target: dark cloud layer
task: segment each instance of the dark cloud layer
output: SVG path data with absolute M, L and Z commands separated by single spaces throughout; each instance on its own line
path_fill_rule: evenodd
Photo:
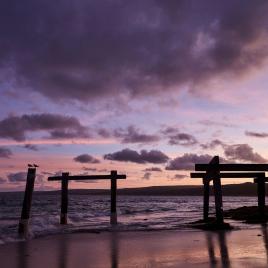
M 268 2 L 264 0 L 235 0 L 225 1 L 215 0 L 197 1 L 189 0 L 167 1 L 152 0 L 144 1 L 103 0 L 99 1 L 67 0 L 58 0 L 54 2 L 37 0 L 15 1 L 0 1 L 0 80 L 12 82 L 14 87 L 33 90 L 56 101 L 66 99 L 88 101 L 97 97 L 110 96 L 121 93 L 133 96 L 150 94 L 156 95 L 182 84 L 193 84 L 208 80 L 216 76 L 240 74 L 262 63 L 267 57 L 266 37 Z
M 92 156 L 88 154 L 83 154 L 79 155 L 73 159 L 75 161 L 81 163 L 92 163 L 97 164 L 95 163 L 100 163 L 100 161 Z
M 8 157 L 12 156 L 12 151 L 9 149 L 8 148 L 0 147 L 0 158 L 10 158 Z
M 132 162 L 142 164 L 148 163 L 159 164 L 165 163 L 168 161 L 169 157 L 162 152 L 157 150 L 153 150 L 149 151 L 145 150 L 141 150 L 140 153 L 134 150 L 132 150 L 127 148 L 120 151 L 113 153 L 104 155 L 104 159 L 117 161 L 121 161 Z
M 35 131 L 48 131 L 51 138 L 68 138 L 89 137 L 87 128 L 81 125 L 78 119 L 72 116 L 66 116 L 55 114 L 42 113 L 44 114 L 27 114 L 20 116 L 11 116 L 4 119 L 0 121 L 0 138 L 9 138 L 13 139 L 17 141 L 22 141 L 26 139 L 26 134 Z

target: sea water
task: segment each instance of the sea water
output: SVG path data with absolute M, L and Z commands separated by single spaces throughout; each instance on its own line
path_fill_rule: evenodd
M 60 193 L 34 193 L 32 205 L 30 225 L 30 237 L 35 237 L 61 233 L 98 231 L 110 229 L 110 197 L 108 196 L 77 194 L 69 194 L 68 220 L 68 224 L 64 226 L 59 224 L 60 207 Z M 117 201 L 118 224 L 116 228 L 120 231 L 147 230 L 187 229 L 189 223 L 202 218 L 202 208 L 203 196 L 118 196 Z M 17 233 L 18 224 L 20 216 L 23 198 L 23 193 L 0 193 L 0 244 L 16 241 L 20 240 Z M 256 205 L 256 197 L 224 197 L 224 209 Z M 231 222 L 239 228 L 254 228 L 254 225 L 247 225 L 237 222 Z M 213 198 L 211 198 L 211 213 L 214 213 L 213 202 Z

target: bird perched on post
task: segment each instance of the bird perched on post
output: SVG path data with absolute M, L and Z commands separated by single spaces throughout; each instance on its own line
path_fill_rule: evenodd
M 28 167 L 33 167 L 33 165 L 29 164 L 28 163 Z
M 40 167 L 36 164 L 33 164 L 34 167 Z

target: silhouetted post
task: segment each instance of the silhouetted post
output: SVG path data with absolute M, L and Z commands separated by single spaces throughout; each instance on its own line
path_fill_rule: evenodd
M 67 220 L 68 206 L 68 178 L 69 174 L 68 172 L 66 173 L 62 173 L 61 188 L 61 211 L 60 220 L 60 224 L 67 224 Z
M 110 224 L 115 225 L 117 224 L 117 217 L 116 204 L 116 200 L 117 182 L 117 171 L 111 171 L 111 211 L 110 220 Z
M 260 175 L 257 179 L 257 185 L 258 201 L 258 205 L 260 216 L 263 217 L 265 216 L 265 175 L 261 176 Z
M 203 199 L 204 197 L 203 208 L 203 220 L 206 221 L 208 220 L 209 210 L 209 182 L 210 182 L 209 179 L 204 178 L 203 180 L 204 190 L 204 194 Z
M 213 156 L 215 157 L 211 160 L 210 164 L 214 165 L 210 171 L 213 178 L 213 184 L 215 200 L 216 218 L 217 222 L 219 223 L 223 223 L 224 219 L 223 218 L 223 211 L 222 194 L 222 190 L 220 177 L 219 166 L 219 157 L 217 156 Z
M 26 236 L 28 233 L 28 229 L 30 214 L 32 201 L 32 197 L 34 186 L 35 179 L 36 173 L 36 168 L 35 168 L 29 167 L 31 168 L 28 168 L 26 185 L 25 190 L 24 196 L 23 205 L 21 213 L 21 218 L 19 222 L 19 225 L 18 232 Z

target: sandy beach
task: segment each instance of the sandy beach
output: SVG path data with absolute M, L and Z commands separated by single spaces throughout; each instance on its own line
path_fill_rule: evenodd
M 120 267 L 222 267 L 267 267 L 268 259 L 267 233 L 266 228 L 260 228 L 249 230 L 238 230 L 225 232 L 193 231 L 189 230 L 140 232 L 114 232 L 70 234 L 50 236 L 34 239 L 25 242 L 11 243 L 0 246 L 0 253 L 1 267 L 6 268 L 33 268 L 37 267 L 64 268 L 109 267 L 113 268 Z

